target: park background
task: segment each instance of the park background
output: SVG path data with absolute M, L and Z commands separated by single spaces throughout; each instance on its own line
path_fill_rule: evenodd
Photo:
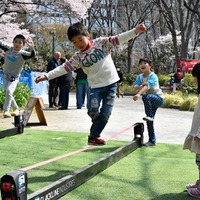
M 200 59 L 200 43 L 199 39 L 200 13 L 200 0 L 195 0 L 191 1 L 187 0 L 183 1 L 175 0 L 150 0 L 146 1 L 128 0 L 75 0 L 60 0 L 56 1 L 46 0 L 28 0 L 14 1 L 4 0 L 0 2 L 0 39 L 11 45 L 12 39 L 16 34 L 21 33 L 27 37 L 31 36 L 34 40 L 37 56 L 35 60 L 26 63 L 35 74 L 45 72 L 47 63 L 55 51 L 61 51 L 63 56 L 69 58 L 75 50 L 68 41 L 66 31 L 70 24 L 77 21 L 81 21 L 88 26 L 92 38 L 117 34 L 135 27 L 139 23 L 144 22 L 147 27 L 147 32 L 141 35 L 135 40 L 131 40 L 126 44 L 113 51 L 113 58 L 116 66 L 121 68 L 128 80 L 133 80 L 133 75 L 138 74 L 138 60 L 142 57 L 148 57 L 153 60 L 155 71 L 160 77 L 160 83 L 164 80 L 169 81 L 168 76 L 176 71 L 177 67 L 177 59 L 187 59 L 196 60 Z M 117 187 L 111 187 L 112 183 L 107 185 L 109 190 L 113 188 L 112 192 L 108 191 L 102 192 L 97 183 L 100 183 L 99 178 L 90 185 L 85 185 L 86 189 L 78 190 L 76 194 L 71 194 L 76 200 L 80 195 L 85 195 L 97 197 L 88 189 L 97 185 L 96 190 L 104 200 L 109 197 L 104 194 L 116 194 L 113 199 L 117 199 L 121 195 L 124 188 L 130 188 L 122 194 L 136 194 L 139 190 L 141 195 L 140 199 L 155 199 L 155 195 L 159 199 L 186 199 L 190 198 L 183 192 L 183 187 L 189 181 L 193 181 L 197 174 L 194 162 L 194 157 L 190 154 L 184 155 L 181 146 L 165 146 L 159 147 L 165 150 L 159 153 L 152 153 L 153 150 L 142 150 L 138 152 L 139 166 L 132 170 L 127 169 L 126 178 L 137 173 L 133 170 L 142 169 L 140 167 L 149 166 L 148 170 L 143 169 L 140 174 L 141 178 L 137 179 L 131 176 L 132 179 L 127 181 L 129 187 L 125 184 L 123 188 Z M 7 138 L 3 143 L 10 154 L 16 153 L 16 155 L 23 156 L 21 153 L 21 141 L 19 137 Z M 105 177 L 111 177 L 118 182 L 125 179 L 115 179 L 122 172 L 112 168 L 110 173 L 106 176 L 102 173 L 102 186 L 105 186 Z M 9 165 L 5 159 L 1 168 L 13 168 L 19 165 Z M 8 145 L 10 141 L 15 141 L 19 140 L 19 145 L 16 149 L 12 142 Z M 190 86 L 183 92 L 190 96 Z M 129 156 L 123 166 L 129 166 L 130 163 Z M 185 77 L 191 81 L 191 74 L 186 73 Z M 1 68 L 3 61 L 4 53 L 2 50 L 1 55 Z M 5 153 L 2 157 L 7 159 L 12 157 Z M 144 172 L 154 172 L 150 178 L 149 174 L 145 176 Z M 27 82 L 26 76 L 22 76 L 21 81 Z M 142 156 L 145 156 L 149 158 L 141 162 Z M 3 93 L 0 89 L 0 99 L 3 99 Z M 156 162 L 161 153 L 163 159 Z M 34 75 L 31 79 L 31 84 L 34 84 Z M 132 158 L 131 166 L 136 165 Z M 179 97 L 175 97 L 176 102 L 179 101 L 180 93 Z M 118 172 L 112 176 L 112 171 Z M 174 132 L 170 135 L 178 136 Z M 40 146 L 46 147 L 47 145 L 41 144 Z M 8 148 L 12 145 L 12 151 Z M 30 149 L 30 145 L 24 151 Z M 126 195 L 123 199 L 128 199 Z M 26 135 L 22 135 L 24 136 L 26 142 Z M 58 144 L 63 145 L 60 141 Z M 178 161 L 177 155 L 180 156 Z M 33 136 L 37 136 L 36 132 Z M 57 165 L 54 169 L 58 169 Z M 121 165 L 118 165 L 120 170 Z

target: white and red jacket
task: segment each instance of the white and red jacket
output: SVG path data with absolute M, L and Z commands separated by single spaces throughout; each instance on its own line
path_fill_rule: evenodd
M 105 37 L 101 37 L 90 41 L 90 43 L 87 49 L 83 51 L 79 51 L 74 54 L 71 58 L 62 65 L 49 72 L 45 76 L 50 80 L 67 73 L 68 72 L 76 70 L 78 68 L 82 68 L 87 75 L 89 86 L 92 88 L 98 88 L 107 86 L 116 82 L 119 80 L 118 74 L 115 66 L 111 57 L 111 49 L 120 45 L 135 37 L 136 37 L 135 30 L 136 29 L 132 29 L 132 30 L 125 32 L 115 36 Z

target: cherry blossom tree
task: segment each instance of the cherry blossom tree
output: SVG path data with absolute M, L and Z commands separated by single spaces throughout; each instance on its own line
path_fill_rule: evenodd
M 20 17 L 23 16 L 30 16 L 28 17 L 32 19 L 36 18 L 39 19 L 41 15 L 47 14 L 47 18 L 51 13 L 58 13 L 63 16 L 66 15 L 71 15 L 76 18 L 83 19 L 87 17 L 87 10 L 91 5 L 92 1 L 90 0 L 56 0 L 58 1 L 50 0 L 38 0 L 40 1 L 34 0 L 3 0 L 1 1 L 0 2 L 0 39 L 2 39 L 8 43 L 12 43 L 12 40 L 15 34 L 24 34 L 25 37 L 30 36 L 29 29 L 28 31 L 27 27 L 24 22 L 24 18 L 20 22 Z M 43 13 L 38 10 L 40 5 L 41 6 L 48 9 L 48 12 L 44 13 L 43 11 Z

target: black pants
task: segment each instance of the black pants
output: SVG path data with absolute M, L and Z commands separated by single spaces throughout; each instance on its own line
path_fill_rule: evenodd
M 57 101 L 56 103 L 57 100 L 58 92 L 58 87 L 56 83 L 56 80 L 50 80 L 49 83 L 49 105 L 50 107 L 54 105 L 57 105 Z
M 69 95 L 71 87 L 71 86 L 68 85 L 66 86 L 59 87 L 60 92 L 59 103 L 60 104 L 62 109 L 68 109 L 69 99 Z

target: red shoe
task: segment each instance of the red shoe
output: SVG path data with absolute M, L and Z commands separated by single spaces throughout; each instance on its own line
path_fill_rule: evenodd
M 98 137 L 92 137 L 88 136 L 88 145 L 94 145 L 99 146 L 107 144 L 106 143 L 103 139 L 101 139 Z

